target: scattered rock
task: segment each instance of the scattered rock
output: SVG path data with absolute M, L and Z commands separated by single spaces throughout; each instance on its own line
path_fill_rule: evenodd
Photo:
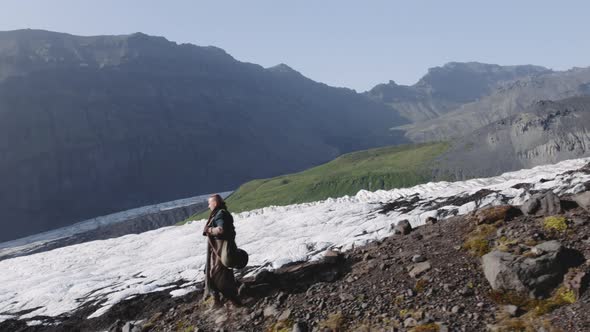
M 280 292 L 277 296 L 277 301 L 280 305 L 281 304 L 287 299 L 288 295 L 286 293 L 282 292 Z
M 438 219 L 433 217 L 427 217 L 425 221 L 426 224 L 429 225 L 433 225 L 437 223 L 438 221 Z
M 572 220 L 573 224 L 577 227 L 584 226 L 588 224 L 588 219 L 584 217 L 582 217 L 576 216 L 572 218 Z
M 526 215 L 531 215 L 535 214 L 540 207 L 540 201 L 539 196 L 534 195 L 523 203 L 521 207 L 521 211 Z
M 308 327 L 307 323 L 303 322 L 297 322 L 293 325 L 292 332 L 308 332 Z
M 264 317 L 271 317 L 276 316 L 278 315 L 278 311 L 275 305 L 270 305 L 266 307 L 263 312 Z
M 408 328 L 409 327 L 414 327 L 418 324 L 415 318 L 409 317 L 404 320 L 404 327 Z
M 477 225 L 484 224 L 491 224 L 497 221 L 502 220 L 509 220 L 523 213 L 518 209 L 510 205 L 502 205 L 500 206 L 494 206 L 487 208 L 481 209 L 476 211 L 474 215 L 475 222 Z
M 573 290 L 577 298 L 579 298 L 581 289 L 584 283 L 584 279 L 586 278 L 586 272 L 578 269 L 570 269 L 564 277 L 563 285 L 568 289 Z
M 519 309 L 517 306 L 513 305 L 505 305 L 501 307 L 503 312 L 504 312 L 511 316 L 509 317 L 513 317 L 517 316 L 518 310 Z
M 348 293 L 340 293 L 339 297 L 341 301 L 345 302 L 346 301 L 352 301 L 354 300 L 354 296 L 352 294 Z
M 473 296 L 475 294 L 472 288 L 465 286 L 458 292 L 463 296 Z
M 285 321 L 290 318 L 291 314 L 291 310 L 289 309 L 285 309 L 277 319 L 280 321 Z
M 523 203 L 521 209 L 524 214 L 529 215 L 544 215 L 549 216 L 559 214 L 563 212 L 560 200 L 551 190 L 547 192 L 542 194 L 536 194 Z
M 417 254 L 419 255 L 414 255 L 412 258 L 412 262 L 417 263 L 426 261 L 426 258 L 424 256 Z
M 263 311 L 259 309 L 260 310 L 256 310 L 251 313 L 250 316 L 251 319 L 254 320 L 262 316 L 263 316 Z
M 411 266 L 409 274 L 411 277 L 416 278 L 423 274 L 431 269 L 431 265 L 429 261 L 427 261 L 423 262 L 417 263 Z
M 462 313 L 464 309 L 463 307 L 457 305 L 452 307 L 451 311 L 453 314 Z
M 393 228 L 393 233 L 396 234 L 400 234 L 405 235 L 409 234 L 412 230 L 412 226 L 411 226 L 409 221 L 407 220 L 402 220 L 393 226 L 392 224 Z
M 217 325 L 221 325 L 227 321 L 228 317 L 228 316 L 224 314 L 220 314 L 215 320 L 215 324 Z
M 557 252 L 562 250 L 562 248 L 561 244 L 557 241 L 548 241 L 540 244 L 531 248 L 531 253 L 538 256 L 546 253 Z
M 574 196 L 573 199 L 578 205 L 588 212 L 590 212 L 590 191 L 586 191 L 586 192 L 581 193 Z
M 448 327 L 445 323 L 439 322 L 434 323 L 438 326 L 438 332 L 449 332 L 449 328 Z

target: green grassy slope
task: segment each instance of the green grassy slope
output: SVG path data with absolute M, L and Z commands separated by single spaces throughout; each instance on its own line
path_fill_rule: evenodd
M 297 173 L 266 179 L 253 180 L 242 185 L 227 200 L 227 204 L 231 212 L 240 212 L 272 205 L 284 205 L 322 200 L 331 197 L 340 197 L 346 195 L 353 195 L 362 189 L 370 190 L 387 189 L 412 186 L 418 184 L 428 182 L 432 176 L 429 167 L 433 159 L 447 150 L 449 146 L 447 143 L 428 143 L 416 145 L 406 145 L 373 149 L 355 152 L 343 155 L 325 164 Z M 186 220 L 206 217 L 209 213 L 203 213 Z

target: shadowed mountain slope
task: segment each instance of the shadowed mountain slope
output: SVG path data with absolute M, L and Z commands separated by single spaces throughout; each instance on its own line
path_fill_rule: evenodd
M 349 89 L 331 87 L 311 80 L 285 65 L 267 69 L 254 64 L 239 62 L 219 48 L 174 43 L 163 38 L 137 33 L 132 35 L 83 37 L 37 30 L 0 32 L 0 183 L 0 218 L 3 230 L 0 241 L 11 239 L 65 225 L 94 216 L 207 192 L 230 190 L 248 180 L 302 170 L 350 151 L 403 142 L 404 138 L 391 136 L 387 128 L 405 122 L 391 109 Z

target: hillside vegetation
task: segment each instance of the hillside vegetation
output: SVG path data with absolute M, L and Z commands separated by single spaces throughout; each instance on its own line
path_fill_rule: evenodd
M 412 186 L 418 184 L 427 182 L 432 179 L 431 163 L 433 159 L 445 152 L 450 145 L 445 142 L 412 145 L 405 145 L 371 149 L 345 154 L 329 162 L 298 173 L 284 175 L 272 178 L 253 180 L 242 185 L 227 200 L 227 205 L 232 212 L 240 212 L 272 205 L 285 205 L 322 200 L 331 197 L 340 197 L 346 195 L 353 195 L 362 189 L 370 190 L 389 189 Z M 206 212 L 188 218 L 187 220 L 201 219 L 207 216 Z

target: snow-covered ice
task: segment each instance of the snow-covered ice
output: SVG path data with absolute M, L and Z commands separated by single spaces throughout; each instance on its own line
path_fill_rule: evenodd
M 440 217 L 451 214 L 468 212 L 478 207 L 506 203 L 518 205 L 528 198 L 528 193 L 523 189 L 512 188 L 515 184 L 530 183 L 535 190 L 550 189 L 559 194 L 583 191 L 583 183 L 590 180 L 590 175 L 582 172 L 564 172 L 578 169 L 589 162 L 587 157 L 505 174 L 495 177 L 456 182 L 443 182 L 429 183 L 409 188 L 371 192 L 362 190 L 355 195 L 315 202 L 279 207 L 273 206 L 234 215 L 238 245 L 250 253 L 250 266 L 272 269 L 293 261 L 308 261 L 320 258 L 326 249 L 333 248 L 344 250 L 391 235 L 390 224 L 406 218 L 415 226 L 422 224 L 428 216 Z M 12 318 L 29 319 L 39 315 L 54 316 L 73 311 L 85 304 L 100 304 L 100 308 L 89 317 L 100 316 L 117 302 L 141 294 L 172 288 L 171 295 L 178 296 L 195 289 L 195 282 L 202 280 L 205 257 L 206 241 L 201 235 L 203 221 L 195 221 L 186 225 L 167 227 L 139 234 L 75 245 L 37 254 L 0 261 L 0 321 Z M 446 199 L 471 195 L 482 189 L 491 191 L 484 198 L 458 206 L 443 206 Z M 379 213 L 384 203 L 414 199 L 411 210 L 395 209 L 387 213 Z M 180 290 L 170 284 L 185 280 Z M 18 316 L 17 312 L 35 308 L 32 312 Z

